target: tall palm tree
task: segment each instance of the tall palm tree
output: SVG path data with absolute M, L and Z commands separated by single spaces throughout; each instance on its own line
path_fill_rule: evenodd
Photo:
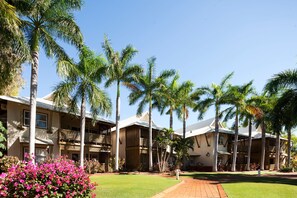
M 286 70 L 277 74 L 276 74 L 270 79 L 268 81 L 264 89 L 270 93 L 277 93 L 281 94 L 280 100 L 282 100 L 282 104 L 286 104 L 287 108 L 289 111 L 288 115 L 285 120 L 285 127 L 288 132 L 288 166 L 290 162 L 291 143 L 290 145 L 291 129 L 295 122 L 296 124 L 297 110 L 297 102 L 296 104 L 297 96 L 297 69 L 293 69 L 291 70 Z
M 160 93 L 159 92 L 161 87 L 165 84 L 165 80 L 175 74 L 175 70 L 166 70 L 162 72 L 157 76 L 156 77 L 155 70 L 155 63 L 156 59 L 157 58 L 153 57 L 148 59 L 148 68 L 146 72 L 146 73 L 139 74 L 137 81 L 138 82 L 134 82 L 127 84 L 131 91 L 132 91 L 129 96 L 130 104 L 130 105 L 134 104 L 139 101 L 140 101 L 138 106 L 137 113 L 139 115 L 142 113 L 146 105 L 148 104 L 149 108 L 149 169 L 151 172 L 153 168 L 152 151 L 152 110 L 153 106 L 152 105 L 154 100 L 159 97 Z
M 178 97 L 178 103 L 180 106 L 180 108 L 178 110 L 178 116 L 183 122 L 183 138 L 186 138 L 186 120 L 188 119 L 189 113 L 189 108 L 193 108 L 195 103 L 193 102 L 196 100 L 198 100 L 199 96 L 197 93 L 198 92 L 192 93 L 194 85 L 191 81 L 184 81 L 179 88 Z
M 231 171 L 236 171 L 236 167 L 238 140 L 239 120 L 240 113 L 245 111 L 247 107 L 247 105 L 245 101 L 248 95 L 250 95 L 253 91 L 252 85 L 252 81 L 241 86 L 231 86 L 231 85 L 228 87 L 226 103 L 232 105 L 231 107 L 227 109 L 227 113 L 225 119 L 226 120 L 235 117 L 235 123 L 234 121 L 235 129 L 235 135 L 234 140 L 233 151 L 232 162 Z
M 214 158 L 213 163 L 213 171 L 217 173 L 217 168 L 218 146 L 219 124 L 220 114 L 221 114 L 220 110 L 220 106 L 225 103 L 226 99 L 226 94 L 228 83 L 228 82 L 231 78 L 233 76 L 233 72 L 224 77 L 220 83 L 221 84 L 217 84 L 213 83 L 210 87 L 202 87 L 197 89 L 196 92 L 204 98 L 200 98 L 195 107 L 194 106 L 194 111 L 199 111 L 199 114 L 198 119 L 202 119 L 205 112 L 212 106 L 216 107 L 215 108 L 215 126 L 213 154 Z
M 255 122 L 257 127 L 260 126 L 262 131 L 261 150 L 260 169 L 263 170 L 265 169 L 265 152 L 266 138 L 266 134 L 267 128 L 269 121 L 269 114 L 272 110 L 276 102 L 276 96 L 274 95 L 269 95 L 265 92 L 260 95 L 253 96 L 252 99 L 255 103 L 255 105 L 259 110 L 255 116 L 256 118 Z
M 126 46 L 121 53 L 114 51 L 107 37 L 106 36 L 104 42 L 102 45 L 103 48 L 108 61 L 107 74 L 107 78 L 106 87 L 108 87 L 115 83 L 117 87 L 116 102 L 116 145 L 115 164 L 115 168 L 114 166 L 115 171 L 119 171 L 119 131 L 120 111 L 120 87 L 121 83 L 125 85 L 132 82 L 136 79 L 137 75 L 142 72 L 142 68 L 138 65 L 134 64 L 129 64 L 137 52 L 131 45 Z
M 80 102 L 80 147 L 81 145 L 80 154 L 80 166 L 83 167 L 84 165 L 84 148 L 85 130 L 86 108 L 86 103 L 88 103 L 94 119 L 95 120 L 97 115 L 102 114 L 111 115 L 111 102 L 107 94 L 99 88 L 99 84 L 104 76 L 105 73 L 104 60 L 101 56 L 97 56 L 91 51 L 86 47 L 82 47 L 80 54 L 80 61 L 77 63 L 67 60 L 60 60 L 58 63 L 58 73 L 65 79 L 54 88 L 54 101 L 57 106 L 62 107 L 67 104 L 70 111 L 76 113 L 78 112 L 77 106 Z
M 242 126 L 244 127 L 248 127 L 248 142 L 247 161 L 247 165 L 246 170 L 249 171 L 250 171 L 250 162 L 251 156 L 252 138 L 252 130 L 253 122 L 255 118 L 254 116 L 258 114 L 261 110 L 255 106 L 252 99 L 251 98 L 247 98 L 245 101 L 246 107 L 244 111 L 240 113 L 240 115 L 239 120 L 242 121 Z
M 169 115 L 169 129 L 173 129 L 173 112 L 177 110 L 179 107 L 178 101 L 179 97 L 178 98 L 180 88 L 178 83 L 179 77 L 179 75 L 177 74 L 173 77 L 172 81 L 164 82 L 166 83 L 165 85 L 161 87 L 161 95 L 154 105 L 157 106 L 162 116 L 165 110 L 167 115 L 168 113 Z M 166 111 L 167 107 L 169 109 Z
M 30 144 L 29 149 L 30 155 L 35 155 L 35 137 L 36 115 L 36 103 L 38 79 L 39 51 L 41 47 L 45 50 L 45 54 L 49 57 L 54 56 L 59 59 L 67 59 L 67 56 L 63 48 L 59 45 L 58 41 L 59 39 L 76 46 L 76 47 L 80 47 L 82 43 L 82 35 L 79 28 L 75 22 L 72 12 L 81 8 L 82 2 L 81 0 L 64 1 L 58 0 L 37 1 L 31 0 L 24 1 L 13 1 L 18 13 L 20 13 L 21 19 L 21 26 L 30 49 L 31 61 L 31 71 L 30 94 Z

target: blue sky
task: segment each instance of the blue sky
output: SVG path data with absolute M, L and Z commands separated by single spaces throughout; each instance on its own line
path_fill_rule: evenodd
M 105 33 L 110 38 L 113 46 L 116 50 L 121 50 L 128 44 L 132 44 L 139 52 L 132 62 L 141 64 L 146 68 L 146 60 L 153 55 L 157 58 L 157 72 L 167 69 L 176 69 L 181 77 L 181 81 L 190 80 L 194 82 L 197 87 L 211 84 L 212 82 L 219 83 L 223 76 L 233 71 L 236 73 L 230 82 L 240 85 L 254 79 L 254 86 L 260 92 L 264 85 L 272 75 L 284 70 L 296 68 L 297 58 L 297 1 L 281 0 L 283 1 L 264 0 L 260 1 L 222 0 L 205 1 L 189 0 L 182 1 L 176 0 L 124 0 L 111 0 L 107 1 L 87 0 L 81 10 L 75 13 L 75 18 L 83 33 L 86 45 L 99 54 L 103 52 L 101 46 Z M 47 95 L 60 80 L 56 74 L 55 60 L 51 60 L 45 57 L 42 50 L 40 56 L 38 98 Z M 124 119 L 136 113 L 136 106 L 129 106 L 127 97 L 129 93 L 127 89 L 122 86 L 121 118 Z M 20 94 L 22 96 L 29 96 L 30 74 L 30 66 L 24 65 L 24 76 L 26 83 Z M 153 111 L 153 119 L 159 126 L 168 127 L 170 118 L 166 115 L 160 116 L 158 111 Z M 106 90 L 109 94 L 113 102 L 113 115 L 108 119 L 115 120 L 115 86 Z M 60 42 L 70 56 L 77 59 L 77 52 L 73 47 Z M 197 122 L 197 113 L 191 113 L 187 123 L 191 124 Z M 182 122 L 174 118 L 174 129 L 182 128 Z M 209 118 L 215 115 L 211 109 L 204 117 Z

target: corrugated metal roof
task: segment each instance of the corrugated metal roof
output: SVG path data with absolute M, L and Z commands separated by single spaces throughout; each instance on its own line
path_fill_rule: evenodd
M 67 109 L 68 108 L 57 108 L 52 101 L 46 100 L 43 98 L 38 98 L 36 99 L 37 103 L 36 104 L 38 108 L 41 108 L 53 111 L 68 113 L 69 113 Z M 30 100 L 28 97 L 24 97 L 18 96 L 19 97 L 5 96 L 0 96 L 0 99 L 12 102 L 28 105 L 30 105 Z M 107 123 L 114 125 L 115 124 L 113 121 L 100 117 L 96 120 Z M 90 112 L 86 112 L 86 117 L 92 119 L 92 115 Z M 77 114 L 78 116 L 80 115 L 78 114 Z
M 191 137 L 207 133 L 212 132 L 214 132 L 215 128 L 215 119 L 213 118 L 211 118 L 206 120 L 187 126 L 186 129 L 186 137 Z M 223 128 L 221 124 L 219 124 L 219 132 L 221 133 L 234 134 L 234 132 L 233 131 L 226 128 Z M 175 134 L 182 136 L 183 134 L 183 128 L 182 128 L 175 131 Z

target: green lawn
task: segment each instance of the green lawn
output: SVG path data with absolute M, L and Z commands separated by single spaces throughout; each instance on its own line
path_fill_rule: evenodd
M 95 191 L 97 197 L 104 198 L 123 198 L 127 197 L 131 198 L 135 197 L 139 198 L 151 197 L 156 194 L 178 183 L 178 181 L 172 178 L 167 178 L 155 175 L 95 175 L 91 177 L 91 181 L 97 183 L 98 185 Z
M 291 179 L 281 178 L 278 176 L 272 176 L 273 173 L 268 173 L 268 175 L 263 175 L 258 178 L 256 172 L 246 172 L 244 173 L 193 173 L 183 175 L 186 177 L 191 177 L 201 179 L 215 180 L 220 182 L 229 198 L 268 198 L 266 197 L 273 198 L 297 198 L 297 179 Z

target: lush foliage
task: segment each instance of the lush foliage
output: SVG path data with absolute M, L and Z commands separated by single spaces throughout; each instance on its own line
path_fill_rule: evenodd
M 180 168 L 181 166 L 182 161 L 183 157 L 187 158 L 189 155 L 188 153 L 189 149 L 194 149 L 193 147 L 194 143 L 193 139 L 191 137 L 187 138 L 183 138 L 179 136 L 174 141 L 172 145 L 174 150 L 176 153 L 176 168 Z
M 1 120 L 0 123 L 0 157 L 4 156 L 3 155 L 3 152 L 6 148 L 5 144 L 6 140 L 5 136 L 6 132 L 6 130 L 2 124 Z
M 67 198 L 74 197 L 81 198 L 88 197 L 92 197 L 91 193 L 95 186 L 90 182 L 89 176 L 85 173 L 83 169 L 77 167 L 73 161 L 72 161 L 62 157 L 51 161 L 53 162 L 38 164 L 40 165 L 34 165 L 31 161 L 27 162 L 23 161 L 23 165 L 19 165 L 13 166 L 9 169 L 8 173 L 2 173 L 0 180 L 0 192 L 1 197 L 69 197 Z
M 18 157 L 14 156 L 5 156 L 1 158 L 0 161 L 0 172 L 8 172 L 9 168 L 11 168 L 13 166 L 17 166 L 15 165 L 21 164 L 21 162 Z
M 173 142 L 172 138 L 173 134 L 174 131 L 172 129 L 168 129 L 164 128 L 163 130 L 159 132 L 155 140 L 157 144 L 157 152 L 158 168 L 159 172 L 165 172 L 168 167 L 168 161 L 170 157 L 171 153 L 172 152 L 168 152 L 168 149 L 172 147 Z
M 95 159 L 91 159 L 93 160 L 85 160 L 84 165 L 84 169 L 88 174 L 101 173 L 105 172 L 105 164 L 103 164 L 99 163 L 99 161 Z
M 97 197 L 104 198 L 113 198 L 117 197 L 124 198 L 138 198 L 140 197 L 145 198 L 152 197 L 157 194 L 170 187 L 180 182 L 174 179 L 155 175 L 94 175 L 90 177 L 92 182 L 95 182 L 99 184 L 94 192 L 96 193 Z

